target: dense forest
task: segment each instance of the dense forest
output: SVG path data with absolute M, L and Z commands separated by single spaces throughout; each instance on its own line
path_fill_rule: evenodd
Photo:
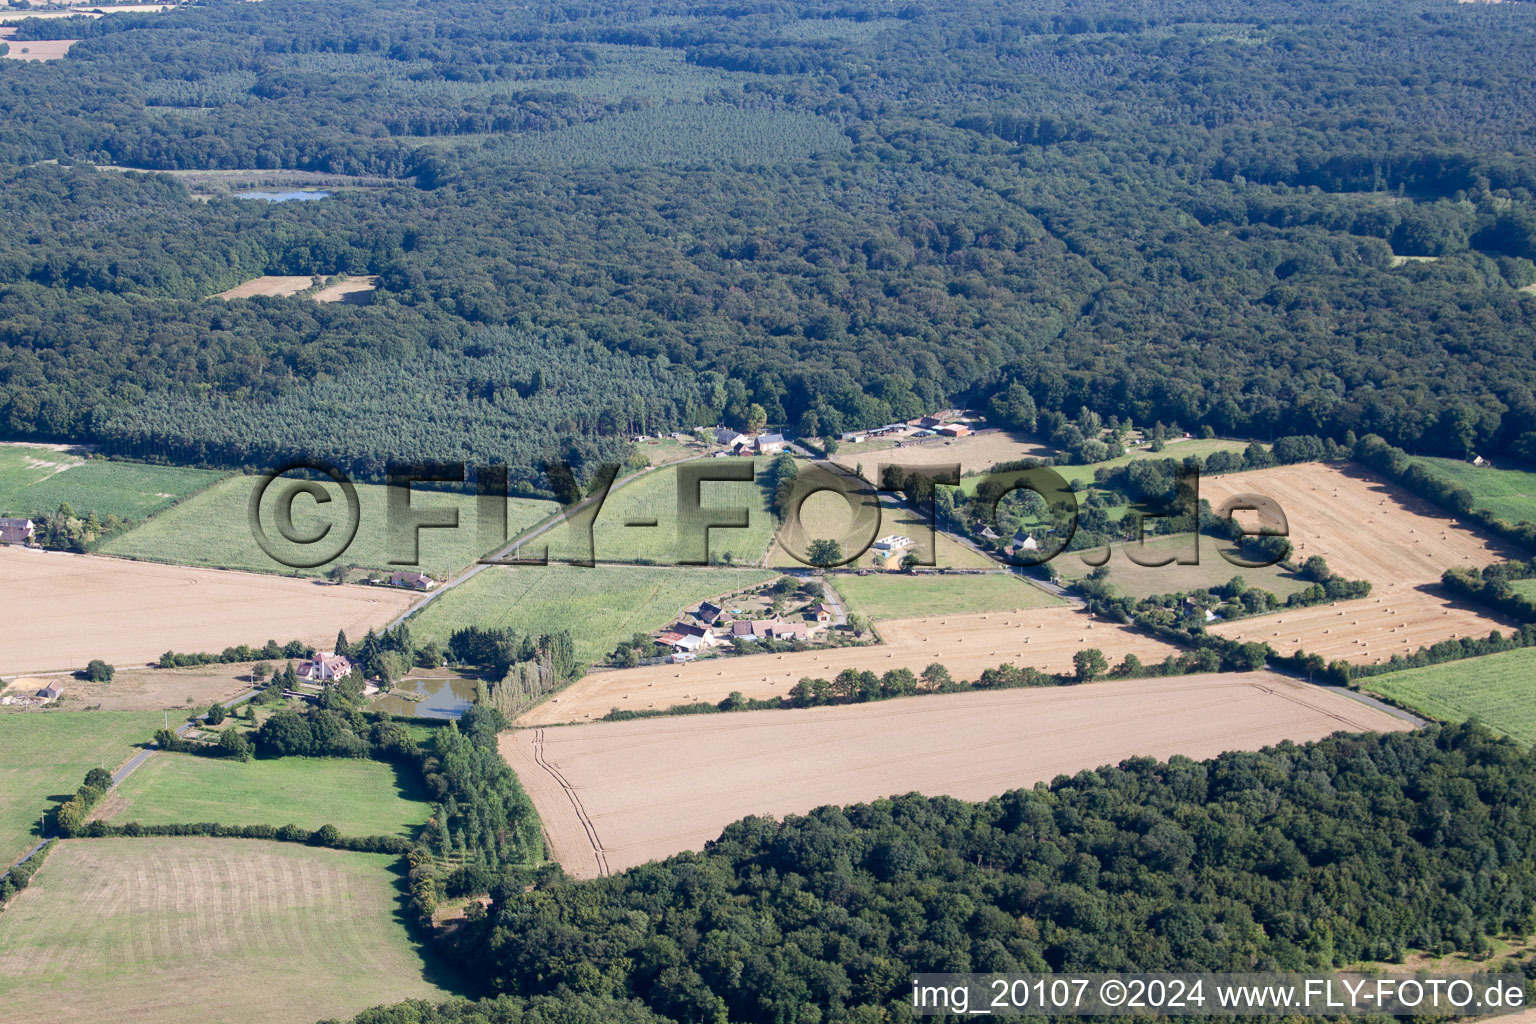
M 1227 754 L 1210 761 L 1135 759 L 976 804 L 915 794 L 783 820 L 750 818 L 731 826 L 707 849 L 590 882 L 570 883 L 549 872 L 508 874 L 453 938 L 458 957 L 504 999 L 498 1003 L 431 1011 L 417 1003 L 368 1012 L 359 1023 L 542 1020 L 537 1001 L 549 996 L 608 1003 L 614 1020 L 647 1019 L 634 1000 L 666 1020 L 681 1022 L 884 1021 L 910 1019 L 909 978 L 917 971 L 1223 971 L 1320 969 L 1377 960 L 1400 962 L 1408 950 L 1492 952 L 1489 935 L 1536 928 L 1536 755 L 1473 724 Z
M 324 454 L 371 476 L 391 456 L 496 458 L 525 470 L 551 452 L 589 463 L 632 433 L 744 418 L 755 403 L 775 422 L 819 436 L 1024 388 L 1038 410 L 1159 420 L 1239 435 L 1376 433 L 1411 452 L 1536 451 L 1536 333 L 1531 324 L 1536 227 L 1532 138 L 1536 10 L 1525 4 L 1150 1 L 1130 9 L 1103 0 L 745 3 L 478 4 L 467 0 L 337 0 L 321 20 L 300 0 L 214 0 L 168 13 L 21 21 L 14 39 L 80 38 L 63 61 L 0 65 L 0 435 L 95 441 L 122 452 L 232 465 Z M 323 201 L 269 204 L 235 197 L 213 180 L 100 169 L 288 171 L 360 176 Z M 257 275 L 379 274 L 371 305 L 322 305 L 301 297 L 216 301 L 209 296 Z

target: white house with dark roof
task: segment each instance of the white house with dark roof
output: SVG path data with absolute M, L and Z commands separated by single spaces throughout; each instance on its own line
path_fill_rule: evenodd
M 36 531 L 36 525 L 32 520 L 25 518 L 0 517 L 0 543 L 13 544 L 27 544 L 33 541 Z

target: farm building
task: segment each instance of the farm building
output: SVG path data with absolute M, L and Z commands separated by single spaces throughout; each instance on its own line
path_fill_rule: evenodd
M 755 447 L 757 454 L 774 454 L 784 451 L 787 446 L 787 441 L 783 434 L 777 433 L 766 433 L 758 435 L 755 441 Z
M 332 653 L 318 652 L 313 658 L 300 663 L 297 673 L 300 678 L 310 681 L 332 681 L 346 678 L 352 671 L 353 667 L 349 659 L 344 656 Z
M 62 686 L 59 682 L 54 682 L 37 691 L 36 697 L 49 701 L 57 699 L 62 694 Z
M 28 544 L 35 538 L 36 528 L 34 523 L 31 519 L 17 518 L 0 518 L 0 543 L 15 544 Z
M 964 424 L 952 423 L 938 427 L 936 432 L 942 436 L 953 438 L 958 438 L 970 435 L 972 431 L 970 427 Z
M 697 620 L 707 625 L 713 625 L 718 622 L 723 613 L 723 608 L 709 602 L 703 602 L 693 614 Z
M 713 436 L 716 443 L 728 447 L 733 447 L 749 440 L 745 436 L 730 428 L 720 427 L 713 430 Z
M 854 444 L 858 444 L 862 443 L 867 439 L 867 435 L 863 432 L 853 431 L 840 434 L 838 439 L 843 442 Z
M 761 638 L 782 639 L 808 639 L 810 629 L 803 623 L 790 623 L 776 620 L 765 620 L 739 621 L 732 623 L 731 632 L 733 637 L 754 641 Z
M 390 585 L 425 591 L 431 590 L 436 584 L 435 580 L 423 573 L 412 571 L 395 571 L 390 578 Z
M 812 620 L 820 624 L 825 624 L 830 622 L 832 618 L 832 613 L 828 607 L 823 603 L 818 602 L 808 610 L 808 614 Z

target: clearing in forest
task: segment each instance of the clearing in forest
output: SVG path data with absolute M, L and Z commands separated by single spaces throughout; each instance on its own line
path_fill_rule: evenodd
M 308 275 L 298 276 L 280 276 L 268 275 L 253 279 L 214 295 L 213 297 L 227 300 L 262 296 L 279 297 L 290 296 L 315 286 L 317 282 L 316 278 Z
M 700 849 L 728 824 L 750 814 L 780 816 L 911 792 L 976 800 L 1136 756 L 1208 758 L 1229 750 L 1254 749 L 1283 740 L 1311 741 L 1338 731 L 1406 729 L 1405 722 L 1349 698 L 1265 671 L 1097 683 L 1079 686 L 962 693 L 815 709 L 724 714 L 516 730 L 501 736 L 501 750 L 517 772 L 541 815 L 553 856 L 573 875 L 592 878 L 686 850 Z
M 202 838 L 71 839 L 53 851 L 31 883 L 0 916 L 0 1001 L 7 1024 L 83 1024 L 110 1019 L 117 1024 L 202 1024 L 211 1020 L 277 1024 L 321 1018 L 347 1018 L 369 1007 L 408 999 L 446 999 L 442 968 L 422 956 L 405 928 L 397 857 L 250 840 Z

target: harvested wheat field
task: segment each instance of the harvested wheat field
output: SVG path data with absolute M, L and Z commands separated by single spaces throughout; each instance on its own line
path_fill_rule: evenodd
M 960 464 L 962 475 L 980 473 L 999 463 L 1026 458 L 1050 458 L 1058 456 L 1059 452 L 1024 435 L 1001 430 L 988 430 L 979 434 L 952 440 L 940 437 L 902 440 L 900 449 L 880 439 L 860 445 L 841 444 L 832 461 L 851 469 L 862 464 L 864 478 L 875 481 L 878 465 L 910 466 Z
M 1212 628 L 1209 632 L 1242 642 L 1255 641 L 1265 643 L 1284 655 L 1300 650 L 1332 660 L 1339 659 L 1365 664 L 1387 661 L 1395 654 L 1406 655 L 1443 640 L 1486 635 L 1493 630 L 1509 632 L 1519 628 L 1517 623 L 1467 604 L 1456 602 L 1435 590 L 1418 589 L 1389 583 L 1364 599 L 1283 611 L 1270 615 L 1238 620 Z
M 9 51 L 4 56 L 10 59 L 26 61 L 48 61 L 62 59 L 78 40 L 22 40 L 8 39 Z
M 224 300 L 262 296 L 284 297 L 290 296 L 315 286 L 316 279 L 310 276 L 264 276 L 243 283 L 213 296 Z
M 96 657 L 120 667 L 153 663 L 167 649 L 184 652 L 219 651 L 228 646 L 295 639 L 329 647 L 340 628 L 356 636 L 390 621 L 413 603 L 413 595 L 384 588 L 345 586 L 291 578 L 0 547 L 0 568 L 10 592 L 24 599 L 8 602 L 6 629 L 0 636 L 0 676 L 81 668 Z
M 412 998 L 445 999 L 435 968 L 416 949 L 403 923 L 394 857 L 248 840 L 198 838 L 66 840 L 47 860 L 30 885 L 0 916 L 0 1014 L 8 1024 L 70 1024 L 108 1020 L 124 1024 L 190 1024 L 214 1021 L 283 1024 L 326 1017 L 348 1018 L 370 1006 Z
M 500 747 L 536 803 L 555 859 L 571 874 L 588 878 L 702 846 L 727 824 L 747 815 L 784 815 L 911 792 L 977 800 L 1134 756 L 1206 758 L 1232 749 L 1254 749 L 1283 740 L 1308 741 L 1341 731 L 1405 729 L 1405 722 L 1346 697 L 1266 672 L 1107 682 L 1071 687 L 974 692 L 817 709 L 751 712 L 519 730 L 502 735 Z
M 1509 621 L 1453 600 L 1437 586 L 1444 569 L 1461 566 L 1478 568 L 1520 554 L 1516 549 L 1479 535 L 1439 509 L 1354 465 L 1303 464 L 1202 479 L 1201 496 L 1217 506 L 1234 493 L 1256 493 L 1276 500 L 1285 512 L 1297 563 L 1321 554 L 1335 574 L 1372 582 L 1373 594 L 1363 599 L 1278 613 L 1219 625 L 1210 631 L 1220 636 L 1265 642 L 1283 654 L 1299 650 L 1371 664 L 1445 640 L 1512 628 Z
M 885 643 L 869 646 L 718 658 L 687 664 L 670 664 L 592 673 L 519 718 L 519 725 L 540 725 L 597 720 L 616 707 L 632 710 L 656 710 L 699 701 L 718 702 L 736 690 L 753 699 L 785 695 L 804 676 L 830 679 L 846 668 L 883 672 L 902 667 L 919 673 L 933 662 L 941 662 L 956 679 L 972 679 L 1004 662 L 1055 672 L 1071 671 L 1073 654 L 1085 648 L 1099 648 L 1113 666 L 1132 652 L 1144 662 L 1160 662 L 1179 648 L 1132 629 L 1091 618 L 1074 608 L 1060 607 L 885 621 L 878 626 Z
M 315 293 L 313 297 L 314 301 L 324 303 L 364 304 L 368 302 L 370 294 L 379 287 L 379 276 L 373 275 L 339 280 L 333 279 Z

